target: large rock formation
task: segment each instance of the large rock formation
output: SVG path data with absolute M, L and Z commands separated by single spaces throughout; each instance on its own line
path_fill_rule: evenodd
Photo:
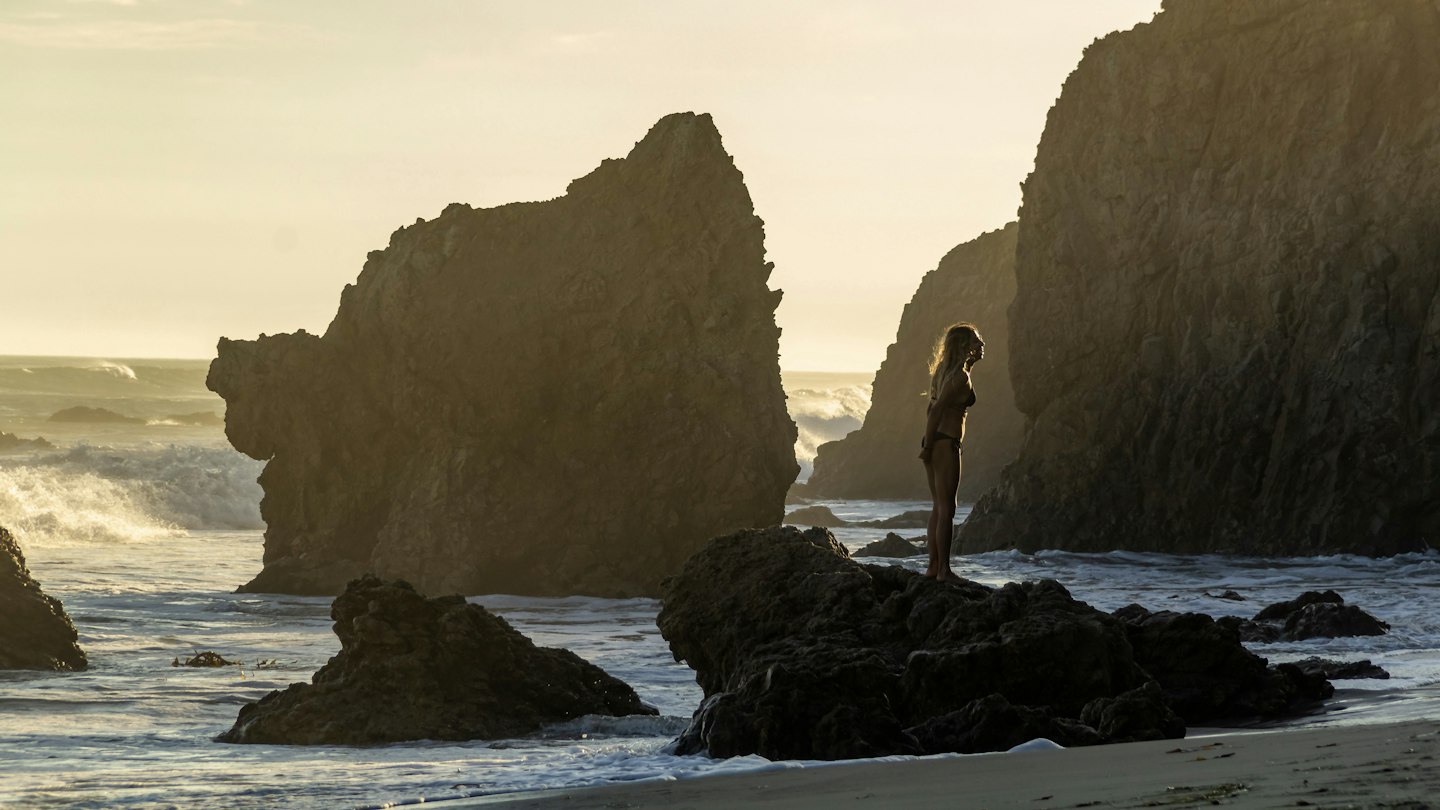
M 657 623 L 676 658 L 690 664 L 706 697 L 677 745 L 677 753 L 707 752 L 715 757 L 756 753 L 772 759 L 830 759 L 952 751 L 1001 750 L 1033 736 L 1047 736 L 1064 745 L 1180 736 L 1186 721 L 1281 715 L 1323 695 L 1324 677 L 1308 679 L 1295 667 L 1274 669 L 1242 647 L 1237 633 L 1203 616 L 1165 614 L 1142 627 L 1079 602 L 1053 579 L 993 589 L 973 583 L 941 584 L 900 567 L 857 564 L 825 528 L 777 527 L 716 538 L 670 579 Z
M 1017 405 L 1030 422 L 1023 448 L 998 490 L 978 503 L 960 537 L 967 553 L 1004 547 L 1305 554 L 1341 551 L 1386 554 L 1426 548 L 1440 539 L 1440 176 L 1433 169 L 1440 161 L 1440 15 L 1433 0 L 1354 3 L 1337 0 L 1168 0 L 1153 21 L 1092 44 L 1052 109 L 1024 195 L 1016 257 L 1017 293 L 1010 311 L 1011 360 Z
M 343 648 L 307 684 L 297 683 L 243 707 L 233 728 L 219 738 L 223 742 L 297 744 L 373 744 L 421 739 L 448 740 L 491 739 L 517 736 L 538 730 L 542 725 L 588 715 L 658 714 L 654 708 L 641 703 L 632 688 L 567 650 L 539 648 L 499 617 L 457 596 L 426 599 L 405 582 L 384 582 L 369 576 L 352 581 L 330 611 Z
M 871 406 L 860 429 L 840 440 L 819 446 L 813 473 L 801 492 L 808 497 L 929 499 L 924 469 L 917 457 L 925 423 L 930 361 L 938 338 L 947 326 L 963 319 L 976 323 L 986 341 L 986 356 L 972 372 L 978 401 L 968 414 L 960 498 L 971 502 L 996 485 L 1003 467 L 1014 459 L 1022 437 L 1023 417 L 1015 408 L 1009 370 L 1008 327 L 1006 311 L 1015 293 L 1014 255 L 1017 226 L 1013 223 L 953 248 L 923 279 L 903 312 L 896 337 L 875 377 Z
M 30 574 L 21 549 L 9 531 L 0 526 L 0 669 L 84 670 L 87 666 L 87 657 L 78 645 L 76 629 L 58 600 L 44 593 Z
M 221 340 L 206 383 L 227 400 L 227 434 L 237 449 L 269 462 L 260 478 L 267 529 L 263 571 L 245 589 L 331 595 L 363 571 L 406 579 L 431 592 L 626 595 L 649 594 L 709 537 L 745 526 L 774 524 L 782 518 L 784 493 L 798 471 L 778 368 L 778 330 L 772 316 L 781 294 L 768 288 L 762 229 L 745 186 L 709 117 L 686 113 L 663 118 L 624 160 L 608 160 L 557 199 L 477 210 L 453 203 L 437 219 L 397 230 L 386 250 L 372 253 L 323 338 L 300 332 L 244 341 Z

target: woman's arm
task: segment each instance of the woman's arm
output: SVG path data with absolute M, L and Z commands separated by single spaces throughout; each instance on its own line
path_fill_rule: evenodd
M 942 412 L 941 404 L 942 400 L 938 398 L 928 406 L 925 432 L 922 438 L 922 448 L 919 458 L 926 461 L 930 459 L 933 449 L 935 435 L 939 427 L 940 416 Z
M 947 407 L 951 407 L 951 402 L 962 402 L 967 400 L 972 388 L 972 384 L 969 372 L 962 370 L 953 376 L 947 384 L 942 387 L 935 401 L 928 407 L 925 433 L 922 439 L 921 459 L 928 460 Z

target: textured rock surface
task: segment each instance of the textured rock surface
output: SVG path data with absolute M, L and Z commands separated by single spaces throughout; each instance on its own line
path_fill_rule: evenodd
M 15 452 L 54 449 L 53 443 L 43 437 L 38 436 L 32 439 L 21 438 L 14 434 L 0 432 L 0 452 Z
M 922 539 L 920 544 L 908 540 L 895 533 L 890 532 L 883 539 L 871 542 L 854 553 L 854 557 L 888 557 L 895 558 L 922 555 L 927 552 Z
M 848 525 L 846 521 L 838 517 L 827 507 L 819 505 L 805 506 L 794 510 L 786 515 L 783 522 L 787 525 L 812 526 L 817 526 L 829 528 L 842 527 Z
M 1229 617 L 1223 620 L 1235 627 L 1244 641 L 1271 642 L 1282 640 L 1296 641 L 1312 638 L 1328 638 L 1382 635 L 1389 631 L 1390 626 L 1357 606 L 1345 604 L 1343 598 L 1332 589 L 1324 592 L 1308 591 L 1295 599 L 1273 604 L 1261 610 L 1252 621 Z
M 74 406 L 57 412 L 51 415 L 48 421 L 54 422 L 89 423 L 144 424 L 145 420 L 140 418 L 127 416 L 102 408 L 95 408 L 84 406 Z
M 1300 661 L 1293 662 L 1295 666 L 1308 675 L 1318 675 L 1330 680 L 1353 679 L 1390 679 L 1390 673 L 1381 667 L 1375 665 L 1368 659 L 1351 662 L 1343 662 L 1313 656 Z
M 1433 0 L 1358 3 L 1335 0 L 1168 0 L 1154 21 L 1092 44 L 1051 111 L 1032 174 L 1025 184 L 1016 257 L 1017 293 L 1011 311 L 1011 366 L 1017 404 L 1030 425 L 1021 454 L 996 491 L 978 503 L 960 537 L 967 553 L 1005 547 L 1304 554 L 1333 552 L 1396 553 L 1440 543 L 1440 227 L 1440 95 L 1440 18 Z
M 1287 715 L 1334 693 L 1323 677 L 1310 677 L 1291 665 L 1272 666 L 1242 646 L 1240 633 L 1233 624 L 1198 613 L 1151 612 L 1137 604 L 1118 609 L 1115 615 L 1126 622 L 1136 661 L 1155 679 L 1173 710 L 1190 724 Z
M 629 595 L 648 594 L 711 536 L 743 527 L 778 523 L 787 488 L 798 471 L 778 368 L 777 291 L 768 290 L 761 220 L 708 115 L 676 114 L 662 119 L 625 159 L 607 161 L 554 200 L 478 210 L 454 203 L 436 219 L 397 230 L 386 250 L 372 253 L 323 338 L 300 332 L 244 341 L 221 340 L 206 384 L 227 400 L 227 435 L 238 449 L 268 463 L 261 477 L 266 535 L 264 569 L 246 590 L 333 595 L 362 572 L 406 579 L 429 592 Z
M 84 670 L 87 666 L 86 656 L 77 643 L 77 632 L 59 600 L 45 594 L 31 576 L 18 544 L 8 530 L 0 526 L 0 669 Z
M 1146 655 L 1165 670 L 1152 676 L 1142 666 L 1129 624 L 1074 599 L 1052 579 L 991 589 L 974 583 L 941 584 L 899 567 L 856 563 L 825 528 L 747 530 L 711 541 L 669 582 L 657 622 L 675 657 L 691 665 L 706 697 L 677 746 L 678 752 L 730 756 L 757 753 L 772 759 L 836 759 L 922 752 L 1000 750 L 1042 732 L 1076 745 L 1108 739 L 1079 720 L 1087 714 L 1110 730 L 1113 739 L 1150 739 L 1184 733 L 1185 711 L 1167 706 L 1172 684 L 1188 687 L 1191 673 L 1227 691 L 1218 698 L 1227 709 L 1253 707 L 1256 714 L 1283 714 L 1291 709 L 1292 686 L 1242 647 L 1234 633 L 1194 638 L 1182 633 L 1145 636 Z M 1182 697 L 1213 717 L 1210 705 L 1183 692 Z M 1236 676 L 1216 671 L 1217 667 L 1240 667 Z
M 1015 291 L 1013 260 L 1017 227 L 1014 223 L 954 248 L 923 280 L 903 312 L 897 335 L 873 381 L 872 403 L 861 428 L 839 441 L 820 445 L 812 476 L 801 491 L 815 497 L 929 499 L 923 466 L 917 457 L 924 430 L 928 367 L 937 340 L 946 326 L 963 319 L 976 323 L 987 343 L 985 359 L 976 366 L 973 375 L 978 404 L 968 412 L 960 498 L 971 502 L 997 484 L 1001 469 L 1014 458 L 1021 440 L 1024 419 L 1015 407 L 1008 366 L 1007 310 Z
M 457 596 L 426 599 L 405 582 L 366 577 L 353 581 L 333 603 L 331 614 L 343 649 L 313 676 L 311 684 L 294 684 L 243 707 L 233 728 L 219 737 L 223 742 L 294 744 L 374 744 L 418 739 L 459 740 L 512 737 L 536 731 L 544 724 L 595 714 L 615 716 L 658 713 L 641 702 L 629 686 L 566 650 L 539 648 L 497 616 Z

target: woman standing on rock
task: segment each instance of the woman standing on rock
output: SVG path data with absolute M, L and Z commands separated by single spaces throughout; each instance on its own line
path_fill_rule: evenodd
M 943 581 L 957 579 L 949 567 L 957 493 L 961 472 L 961 448 L 964 436 L 966 410 L 977 401 L 971 381 L 970 368 L 983 357 L 984 343 L 975 325 L 961 322 L 950 326 L 939 341 L 930 366 L 931 376 L 925 433 L 922 437 L 920 459 L 924 462 L 933 504 L 926 537 L 930 563 L 924 575 Z

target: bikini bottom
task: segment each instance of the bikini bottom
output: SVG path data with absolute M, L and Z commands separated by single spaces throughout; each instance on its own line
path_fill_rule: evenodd
M 963 444 L 961 440 L 938 431 L 935 434 L 936 441 L 945 440 L 953 442 L 957 450 L 963 454 Z

